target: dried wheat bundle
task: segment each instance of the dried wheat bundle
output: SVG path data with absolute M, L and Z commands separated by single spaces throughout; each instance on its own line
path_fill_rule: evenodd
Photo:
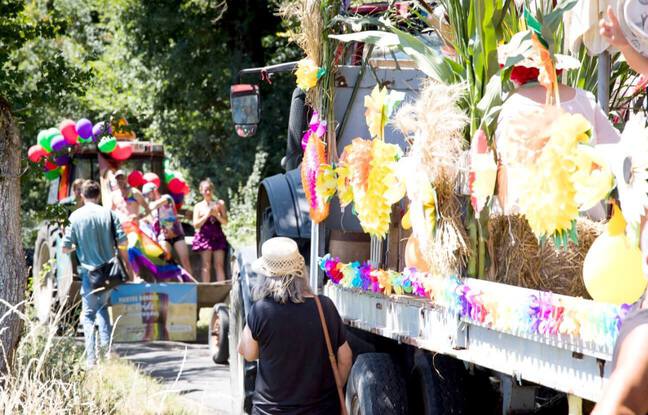
M 458 166 L 462 153 L 466 148 L 466 143 L 464 139 L 464 129 L 468 121 L 468 117 L 458 104 L 465 91 L 465 84 L 445 84 L 428 80 L 424 84 L 417 100 L 403 105 L 394 117 L 392 123 L 403 133 L 410 143 L 409 154 L 421 170 L 426 172 L 429 179 L 434 183 L 439 177 L 443 176 L 454 182 L 458 174 Z

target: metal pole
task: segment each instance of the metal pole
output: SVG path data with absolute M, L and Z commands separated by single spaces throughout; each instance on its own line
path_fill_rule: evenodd
M 597 84 L 597 99 L 601 107 L 605 113 L 609 113 L 609 94 L 610 86 L 611 64 L 611 60 L 609 52 L 605 51 L 599 55 L 598 63 Z
M 310 286 L 313 291 L 316 295 L 318 292 L 318 280 L 319 268 L 318 264 L 319 256 L 319 245 L 320 241 L 319 232 L 320 228 L 318 224 L 311 220 L 311 240 L 310 251 L 309 274 L 309 280 Z

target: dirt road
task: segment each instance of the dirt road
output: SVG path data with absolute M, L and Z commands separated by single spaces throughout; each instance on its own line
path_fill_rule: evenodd
M 115 345 L 116 352 L 121 356 L 131 361 L 140 367 L 143 372 L 159 380 L 164 386 L 197 404 L 196 414 L 211 414 L 218 415 L 231 414 L 231 400 L 228 365 L 214 365 L 209 355 L 207 345 L 164 341 L 145 343 L 127 343 Z

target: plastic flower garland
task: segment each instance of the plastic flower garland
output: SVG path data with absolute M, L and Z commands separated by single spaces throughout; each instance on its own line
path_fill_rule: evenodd
M 322 190 L 318 191 L 317 185 L 318 181 L 322 182 L 322 175 L 324 172 L 320 167 L 327 162 L 325 144 L 322 139 L 326 132 L 326 122 L 314 122 L 311 119 L 311 126 L 316 125 L 316 127 L 309 130 L 301 169 L 301 179 L 306 198 L 309 203 L 310 213 L 310 217 L 315 223 L 319 223 L 325 219 L 329 213 L 329 200 L 332 195 L 322 194 Z M 313 118 L 319 118 L 315 112 Z
M 304 58 L 298 62 L 296 73 L 296 79 L 297 86 L 303 90 L 303 91 L 307 91 L 316 86 L 318 81 L 326 72 L 324 68 L 318 67 L 312 59 L 308 58 Z
M 557 296 L 551 293 L 536 291 L 529 295 L 521 297 L 511 296 L 509 292 L 486 291 L 476 288 L 469 282 L 462 282 L 457 277 L 441 278 L 418 272 L 412 268 L 406 269 L 401 273 L 393 271 L 376 269 L 367 262 L 343 263 L 327 254 L 320 261 L 319 265 L 334 285 L 387 295 L 396 294 L 400 295 L 407 294 L 430 299 L 436 304 L 460 316 L 463 320 L 501 331 L 519 334 L 550 336 L 558 336 L 563 335 L 577 337 L 586 342 L 605 343 L 611 348 L 616 340 L 622 321 L 629 312 L 630 305 L 617 306 L 579 299 Z

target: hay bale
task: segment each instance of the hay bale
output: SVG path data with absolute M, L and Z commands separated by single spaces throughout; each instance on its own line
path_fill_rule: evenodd
M 488 275 L 488 280 L 524 287 L 579 297 L 590 298 L 585 288 L 582 278 L 583 261 L 591 245 L 603 229 L 603 225 L 583 217 L 577 220 L 578 245 L 570 241 L 567 249 L 557 249 L 551 240 L 541 245 L 533 234 L 525 218 L 520 215 L 499 215 L 490 218 L 488 226 L 489 235 L 488 248 L 491 263 Z

